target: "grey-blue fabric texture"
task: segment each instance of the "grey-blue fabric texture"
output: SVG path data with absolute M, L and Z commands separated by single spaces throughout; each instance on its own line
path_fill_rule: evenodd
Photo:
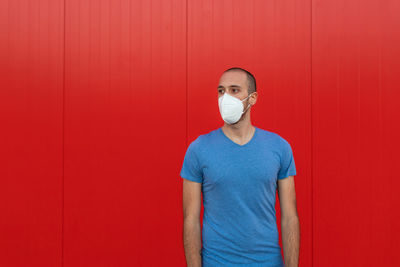
M 276 220 L 275 205 L 277 184 L 277 180 L 296 175 L 296 169 L 291 145 L 282 137 L 276 133 L 255 126 L 255 131 L 250 141 L 243 145 L 239 145 L 226 136 L 220 128 L 199 136 L 188 146 L 180 173 L 181 177 L 201 184 L 204 210 L 203 218 L 201 255 L 203 267 L 239 266 L 244 267 L 279 267 L 284 266 L 279 243 L 279 235 Z

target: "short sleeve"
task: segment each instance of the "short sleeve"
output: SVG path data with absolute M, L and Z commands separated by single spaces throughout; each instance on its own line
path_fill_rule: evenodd
M 292 150 L 291 145 L 285 140 L 284 139 L 283 146 L 281 157 L 281 166 L 278 175 L 278 179 L 283 179 L 289 177 L 287 176 L 292 176 L 296 175 L 296 168 Z
M 188 180 L 196 182 L 201 183 L 203 182 L 203 178 L 202 171 L 201 171 L 198 158 L 195 152 L 195 147 L 196 147 L 194 142 L 192 142 L 188 147 L 185 155 L 182 167 L 180 172 L 180 176 Z

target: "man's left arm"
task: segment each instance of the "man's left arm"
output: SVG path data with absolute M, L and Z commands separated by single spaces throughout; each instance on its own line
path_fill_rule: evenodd
M 279 201 L 281 209 L 281 228 L 283 249 L 284 257 L 285 267 L 298 267 L 299 258 L 300 238 L 300 227 L 299 218 L 297 212 L 296 196 L 295 191 L 294 176 L 290 176 L 278 180 L 278 191 Z

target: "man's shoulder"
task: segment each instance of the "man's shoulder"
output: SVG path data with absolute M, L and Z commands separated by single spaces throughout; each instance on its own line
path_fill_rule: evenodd
M 283 144 L 288 143 L 286 139 L 281 135 L 276 132 L 272 131 L 273 130 L 268 130 L 257 127 L 259 130 L 261 137 L 265 139 L 264 140 L 268 139 L 273 141 L 276 144 Z
M 192 146 L 195 148 L 199 148 L 209 143 L 210 143 L 210 141 L 217 136 L 217 132 L 219 129 L 218 127 L 217 129 L 209 130 L 203 133 L 198 135 L 191 143 L 190 146 Z

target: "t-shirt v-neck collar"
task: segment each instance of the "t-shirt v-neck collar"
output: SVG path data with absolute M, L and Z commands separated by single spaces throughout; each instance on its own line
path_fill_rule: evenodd
M 237 147 L 242 148 L 246 147 L 252 144 L 257 136 L 258 132 L 259 129 L 255 126 L 254 125 L 255 129 L 254 133 L 251 139 L 246 143 L 242 145 L 239 144 L 230 139 L 223 131 L 221 126 L 219 129 L 218 129 L 220 133 L 226 141 L 232 145 Z

